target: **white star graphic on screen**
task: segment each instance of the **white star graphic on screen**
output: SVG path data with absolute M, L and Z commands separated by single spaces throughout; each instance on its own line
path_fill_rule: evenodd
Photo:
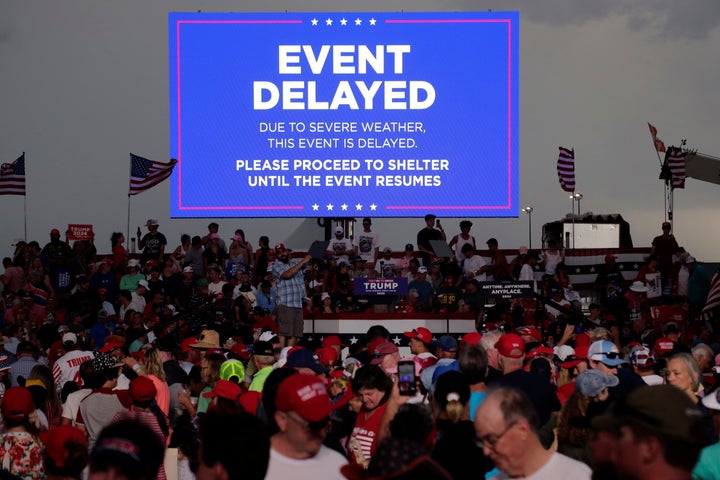
M 334 207 L 334 205 L 330 203 L 330 204 L 327 205 L 327 209 L 328 211 L 332 211 Z
M 375 20 L 377 19 L 371 18 L 369 21 L 369 22 L 371 26 L 375 26 L 377 21 Z
M 360 26 L 362 24 L 362 20 L 360 18 L 356 18 L 355 20 L 355 24 L 356 26 Z
M 357 211 L 361 211 L 363 207 L 362 205 L 358 203 L 355 207 Z
M 351 343 L 352 344 L 353 344 L 357 343 L 359 339 L 355 336 L 354 336 L 349 339 Z
M 316 203 L 312 205 L 313 212 L 314 211 L 318 211 L 319 207 L 320 206 Z
M 331 26 L 333 22 L 333 20 L 329 18 L 325 21 L 325 22 L 327 26 Z
M 347 211 L 348 209 L 348 205 L 344 203 L 341 205 L 341 209 L 344 211 Z
M 578 267 L 576 267 L 576 273 L 578 273 L 578 275 L 581 271 L 582 270 Z
M 374 211 L 377 209 L 377 205 L 373 203 L 373 204 L 370 205 L 371 210 Z
M 347 24 L 347 19 L 343 18 L 342 18 L 340 22 L 342 26 L 346 26 Z
M 399 345 L 401 341 L 401 338 L 397 336 L 396 336 L 391 340 L 397 345 Z
M 311 21 L 312 26 L 317 26 L 318 24 L 318 20 L 317 18 L 313 18 Z
M 596 268 L 595 267 L 591 267 L 590 271 L 592 272 L 590 273 L 594 273 L 596 272 Z

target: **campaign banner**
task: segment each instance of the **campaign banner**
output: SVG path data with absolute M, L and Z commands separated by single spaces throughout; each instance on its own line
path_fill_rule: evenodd
M 527 297 L 532 297 L 534 292 L 534 286 L 532 281 L 487 281 L 483 282 L 478 282 L 480 290 L 485 296 L 504 299 Z
M 93 225 L 89 224 L 68 224 L 68 241 L 92 241 L 94 238 Z
M 429 212 L 446 217 L 516 217 L 518 213 L 518 118 L 519 12 L 426 12 L 222 13 L 169 13 L 170 156 L 179 161 L 171 176 L 171 217 L 321 217 L 336 216 L 421 217 Z
M 354 295 L 406 295 L 408 290 L 408 279 L 403 277 L 396 278 L 354 278 Z

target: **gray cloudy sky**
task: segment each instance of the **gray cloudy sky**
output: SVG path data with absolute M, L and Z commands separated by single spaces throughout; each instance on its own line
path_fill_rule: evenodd
M 10 162 L 25 150 L 28 181 L 27 206 L 27 239 L 46 243 L 50 227 L 64 228 L 68 223 L 93 223 L 99 252 L 108 253 L 110 233 L 127 229 L 129 152 L 164 161 L 168 159 L 168 109 L 167 12 L 172 11 L 358 11 L 409 11 L 520 10 L 520 202 L 533 205 L 533 246 L 539 246 L 541 224 L 563 217 L 572 208 L 568 195 L 559 188 L 555 167 L 558 146 L 575 147 L 577 190 L 583 193 L 582 211 L 622 214 L 630 223 L 635 246 L 648 246 L 664 217 L 664 188 L 658 179 L 659 167 L 646 124 L 653 123 L 667 146 L 687 137 L 689 147 L 720 157 L 718 129 L 720 70 L 720 3 L 716 0 L 623 0 L 609 1 L 575 0 L 482 1 L 426 0 L 305 1 L 289 0 L 250 1 L 68 0 L 1 0 L 0 19 L 0 162 Z M 717 208 L 720 198 L 719 186 L 690 179 L 675 195 L 675 233 L 680 243 L 701 260 L 719 261 L 715 246 L 720 235 Z M 151 217 L 157 218 L 173 249 L 182 233 L 205 233 L 208 220 L 169 219 L 169 187 L 167 182 L 130 200 L 131 231 Z M 222 219 L 220 232 L 227 237 L 240 226 L 255 246 L 260 235 L 269 234 L 272 243 L 284 242 L 299 250 L 323 234 L 314 220 Z M 487 237 L 497 236 L 503 249 L 527 244 L 527 217 L 513 219 L 474 219 L 473 231 L 482 247 Z M 0 255 L 10 254 L 12 240 L 24 237 L 24 198 L 4 195 L 0 200 L 4 214 L 0 237 Z M 422 219 L 376 219 L 374 229 L 382 234 L 382 244 L 401 249 L 423 225 Z M 449 233 L 456 229 L 457 219 L 444 220 Z

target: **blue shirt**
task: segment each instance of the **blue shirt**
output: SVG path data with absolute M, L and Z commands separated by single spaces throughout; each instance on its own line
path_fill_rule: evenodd
M 32 368 L 38 364 L 37 360 L 32 357 L 24 357 L 20 358 L 10 366 L 9 373 L 11 380 L 11 386 L 18 386 L 18 378 L 21 376 L 26 379 L 27 379 Z
M 256 303 L 257 307 L 268 310 L 272 313 L 274 312 L 277 305 L 277 301 L 275 292 L 271 289 L 267 297 L 261 288 L 256 295 Z
M 306 289 L 302 270 L 299 271 L 289 279 L 285 279 L 281 278 L 282 273 L 290 269 L 302 261 L 299 259 L 291 259 L 288 264 L 278 260 L 274 262 L 272 270 L 277 290 L 277 304 L 294 308 L 302 308 L 302 298 L 306 296 Z

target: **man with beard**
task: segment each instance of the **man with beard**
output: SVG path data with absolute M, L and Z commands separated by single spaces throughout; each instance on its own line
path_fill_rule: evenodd
M 288 251 L 284 244 L 279 244 L 274 248 L 278 259 L 273 265 L 272 270 L 277 290 L 277 320 L 280 343 L 281 347 L 288 346 L 294 346 L 303 335 L 304 323 L 302 308 L 302 299 L 307 295 L 302 271 L 304 266 L 312 260 L 311 256 L 307 255 L 301 259 L 290 259 Z

